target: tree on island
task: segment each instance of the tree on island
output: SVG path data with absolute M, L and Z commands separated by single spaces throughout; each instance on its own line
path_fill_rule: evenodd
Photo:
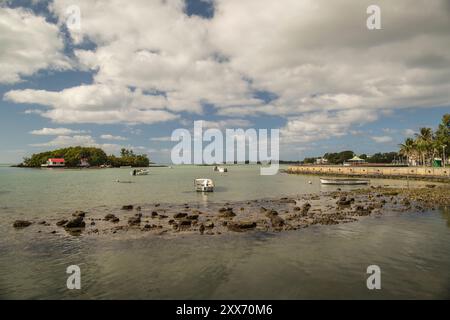
M 93 147 L 84 147 L 79 146 L 73 147 L 66 148 L 34 154 L 28 158 L 24 158 L 22 165 L 26 167 L 41 167 L 41 165 L 46 163 L 49 158 L 64 158 L 67 167 L 78 167 L 82 160 L 86 160 L 91 166 L 95 167 L 103 165 L 110 165 L 114 167 L 126 166 L 141 167 L 148 167 L 150 163 L 147 155 L 136 155 L 132 150 L 122 149 L 120 158 L 113 155 L 108 156 L 102 149 Z

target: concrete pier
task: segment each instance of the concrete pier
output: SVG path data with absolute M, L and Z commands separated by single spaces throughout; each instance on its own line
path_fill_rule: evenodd
M 450 179 L 450 167 L 441 168 L 425 167 L 379 167 L 357 166 L 319 165 L 300 165 L 298 166 L 290 166 L 287 170 L 288 173 L 297 174 L 308 174 L 331 175 L 361 176 L 383 178 L 405 178 L 409 177 L 414 178 L 435 178 L 445 180 Z

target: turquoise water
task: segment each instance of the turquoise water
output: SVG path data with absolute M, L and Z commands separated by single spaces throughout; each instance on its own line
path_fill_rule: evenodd
M 274 176 L 260 176 L 258 166 L 231 166 L 228 174 L 213 173 L 211 167 L 152 168 L 149 176 L 131 177 L 128 169 L 84 170 L 37 170 L 0 167 L 0 298 L 66 299 L 89 298 L 185 299 L 248 299 L 365 298 L 450 299 L 450 211 L 444 208 L 433 212 L 400 214 L 394 213 L 364 218 L 360 222 L 331 226 L 316 226 L 297 231 L 273 234 L 250 233 L 215 236 L 181 236 L 176 238 L 152 237 L 137 239 L 116 239 L 105 237 L 60 237 L 15 230 L 10 225 L 17 218 L 34 219 L 56 215 L 61 212 L 105 206 L 115 208 L 124 204 L 146 204 L 158 202 L 183 203 L 199 202 L 204 203 L 253 199 L 329 191 L 335 188 L 319 186 L 318 177 L 281 174 Z M 82 289 L 74 292 L 66 288 L 66 267 L 73 264 L 80 265 L 82 272 Z M 366 288 L 366 267 L 373 264 L 381 267 L 382 290 L 373 291 Z M 217 185 L 216 192 L 206 195 L 193 192 L 193 178 L 211 177 Z M 403 186 L 405 182 L 397 180 L 372 180 L 373 185 Z M 115 183 L 116 179 L 134 181 L 130 184 Z

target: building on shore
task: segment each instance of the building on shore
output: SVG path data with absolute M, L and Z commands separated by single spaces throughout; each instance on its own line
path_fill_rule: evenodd
M 342 164 L 345 166 L 351 166 L 364 164 L 366 161 L 363 159 L 362 159 L 355 155 L 353 158 L 347 160 Z
M 65 167 L 65 160 L 62 158 L 49 158 L 45 164 L 41 165 L 41 167 L 55 168 L 56 167 Z

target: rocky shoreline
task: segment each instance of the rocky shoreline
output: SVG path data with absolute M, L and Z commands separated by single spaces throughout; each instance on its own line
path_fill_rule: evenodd
M 11 226 L 20 232 L 31 232 L 80 236 L 123 235 L 142 236 L 153 235 L 157 236 L 168 235 L 172 236 L 193 234 L 208 235 L 219 235 L 227 233 L 258 232 L 280 232 L 298 230 L 314 225 L 332 225 L 357 221 L 362 217 L 372 215 L 381 215 L 387 212 L 422 212 L 450 205 L 450 185 L 428 185 L 424 188 L 389 188 L 375 187 L 346 191 L 338 189 L 332 192 L 274 199 L 264 199 L 229 203 L 187 204 L 161 204 L 157 203 L 144 206 L 126 205 L 106 214 L 102 210 L 77 211 L 63 218 L 50 218 L 38 221 L 16 220 Z

